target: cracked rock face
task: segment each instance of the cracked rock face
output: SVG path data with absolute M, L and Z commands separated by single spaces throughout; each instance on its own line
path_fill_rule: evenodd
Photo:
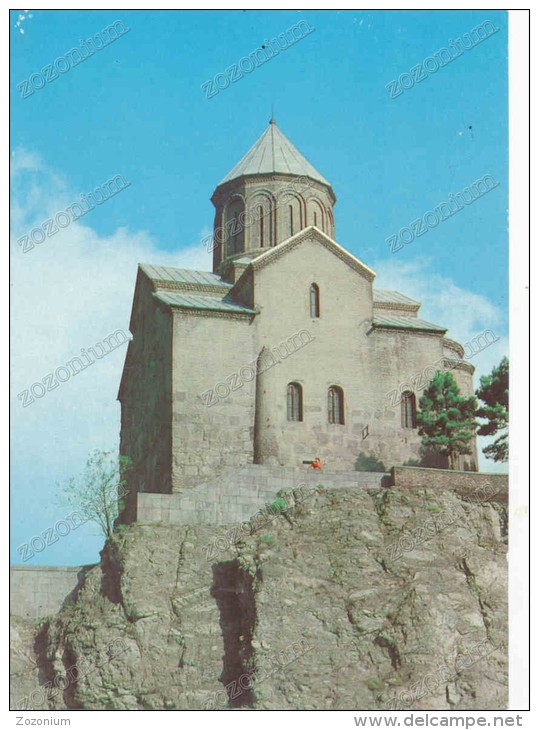
M 134 525 L 103 550 L 101 563 L 89 572 L 75 604 L 41 626 L 36 636 L 23 621 L 14 623 L 12 706 L 48 681 L 53 690 L 32 696 L 35 709 L 396 709 L 504 709 L 507 705 L 507 603 L 506 508 L 496 503 L 469 503 L 452 491 L 435 492 L 424 488 L 323 491 L 290 509 L 235 545 L 230 545 L 227 527 Z
M 18 709 L 14 702 L 18 698 L 30 697 L 35 692 L 39 692 L 40 680 L 35 646 L 36 638 L 36 624 L 31 620 L 12 615 L 10 619 L 10 689 L 11 705 L 13 709 Z M 37 700 L 37 695 L 32 699 Z

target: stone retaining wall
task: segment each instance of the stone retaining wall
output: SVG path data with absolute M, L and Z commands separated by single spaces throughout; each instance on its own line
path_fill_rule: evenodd
M 48 615 L 56 614 L 78 585 L 89 568 L 94 566 L 76 566 L 70 567 L 48 566 L 11 566 L 10 571 L 10 613 L 27 618 L 35 619 Z
M 320 484 L 327 489 L 356 489 L 361 490 L 383 486 L 410 489 L 426 488 L 438 490 L 452 490 L 462 497 L 478 501 L 494 501 L 504 504 L 508 501 L 508 475 L 408 467 L 393 467 L 390 474 L 363 472 L 332 472 L 293 468 L 247 465 L 179 494 L 139 493 L 134 495 L 130 521 L 157 522 L 173 525 L 192 525 L 199 524 L 222 525 L 239 524 L 255 515 L 281 491 L 304 490 L 305 494 Z M 10 611 L 16 615 L 34 619 L 57 613 L 65 602 L 69 600 L 90 566 L 60 567 L 36 566 L 13 566 L 10 570 L 11 593 L 10 598 Z
M 234 524 L 248 519 L 267 503 L 275 499 L 280 490 L 290 491 L 304 487 L 314 487 L 320 484 L 329 489 L 380 487 L 384 474 L 365 472 L 330 472 L 305 469 L 248 465 L 232 471 L 218 478 L 177 494 L 137 493 L 136 521 L 156 521 L 179 525 L 196 524 Z
M 502 474 L 449 470 L 430 468 L 397 466 L 392 468 L 387 485 L 404 488 L 426 488 L 442 490 L 449 489 L 464 497 L 472 497 L 477 496 L 478 501 L 484 501 L 488 498 L 494 501 L 507 504 L 508 500 L 508 475 Z

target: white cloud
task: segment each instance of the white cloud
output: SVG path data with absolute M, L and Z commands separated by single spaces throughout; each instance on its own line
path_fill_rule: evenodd
M 50 504 L 57 482 L 79 472 L 89 451 L 95 448 L 114 448 L 119 440 L 119 405 L 116 400 L 126 349 L 123 345 L 24 409 L 17 395 L 58 367 L 119 329 L 128 330 L 133 292 L 138 262 L 148 262 L 206 270 L 210 269 L 210 257 L 199 241 L 175 253 L 161 250 L 149 232 L 119 228 L 107 236 L 99 235 L 91 228 L 92 220 L 106 209 L 106 202 L 24 254 L 16 239 L 80 198 L 79 193 L 69 190 L 63 179 L 40 160 L 39 156 L 25 150 L 16 150 L 12 157 L 11 304 L 12 318 L 11 361 L 13 429 L 13 467 L 15 499 L 25 502 L 25 516 L 45 507 L 53 514 Z M 117 195 L 129 195 L 128 187 Z

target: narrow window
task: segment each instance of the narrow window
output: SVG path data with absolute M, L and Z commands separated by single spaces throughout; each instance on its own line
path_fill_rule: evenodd
M 240 245 L 241 241 L 240 237 L 240 233 L 238 213 L 234 212 L 231 222 L 230 237 L 230 242 L 229 246 L 231 255 L 237 253 L 241 250 Z
M 415 395 L 410 391 L 405 391 L 402 396 L 401 401 L 401 424 L 402 428 L 408 428 L 412 429 L 416 427 L 416 408 Z
M 264 247 L 265 243 L 264 238 L 264 210 L 262 206 L 259 206 L 258 211 L 260 226 L 260 247 Z
M 328 422 L 331 424 L 337 424 L 344 425 L 344 397 L 343 390 L 337 386 L 331 386 L 328 391 Z
M 238 252 L 237 248 L 238 244 L 239 233 L 238 228 L 238 217 L 237 213 L 234 214 L 233 225 L 233 247 L 234 253 Z
M 314 226 L 317 226 L 317 215 L 316 210 L 313 215 L 314 217 Z
M 290 235 L 292 236 L 294 232 L 294 225 L 293 206 L 291 205 L 289 206 L 290 224 Z
M 312 283 L 310 287 L 310 308 L 311 318 L 320 318 L 320 294 L 318 284 Z
M 327 227 L 327 233 L 332 236 L 334 236 L 334 223 L 332 214 L 330 209 L 327 209 L 326 213 Z
M 289 383 L 287 387 L 287 421 L 296 421 L 300 422 L 303 421 L 303 411 L 302 388 L 298 383 Z

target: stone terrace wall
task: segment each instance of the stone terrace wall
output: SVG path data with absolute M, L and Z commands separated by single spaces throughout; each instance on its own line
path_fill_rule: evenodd
M 407 467 L 393 467 L 390 474 L 363 472 L 320 472 L 306 469 L 249 465 L 231 471 L 219 477 L 178 494 L 138 493 L 130 519 L 142 522 L 159 522 L 171 525 L 188 525 L 203 524 L 224 525 L 237 524 L 250 519 L 269 502 L 273 501 L 279 491 L 308 490 L 322 484 L 327 489 L 353 489 L 362 490 L 384 486 L 392 486 L 408 489 L 429 489 L 437 491 L 452 490 L 462 497 L 506 504 L 508 497 L 508 475 Z M 11 590 L 10 609 L 13 614 L 32 619 L 57 613 L 79 584 L 85 573 L 91 566 L 61 567 L 35 566 L 12 566 L 10 573 Z
M 268 502 L 272 501 L 280 490 L 290 491 L 294 489 L 315 487 L 320 484 L 329 489 L 380 487 L 384 474 L 365 472 L 330 472 L 305 469 L 256 465 L 249 465 L 229 472 L 214 480 L 203 483 L 180 494 L 138 493 L 135 519 L 142 522 L 161 522 L 178 525 L 199 524 L 234 524 L 250 518 Z
M 11 566 L 10 571 L 10 613 L 32 619 L 36 619 L 48 615 L 56 614 L 80 583 L 84 575 L 92 566 L 59 567 L 55 566 Z
M 393 486 L 407 488 L 428 488 L 436 490 L 452 489 L 463 497 L 477 495 L 478 501 L 482 501 L 486 495 L 494 501 L 507 504 L 508 500 L 508 475 L 502 474 L 436 469 L 430 468 L 397 466 L 392 468 L 387 486 Z

